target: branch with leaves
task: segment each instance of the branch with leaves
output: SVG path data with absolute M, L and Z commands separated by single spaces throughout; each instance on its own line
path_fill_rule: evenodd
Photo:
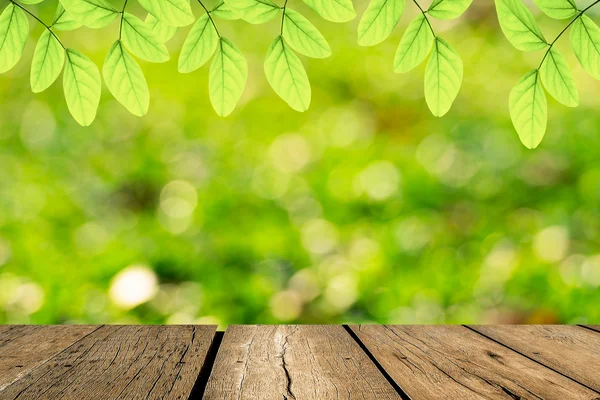
M 541 142 L 547 129 L 548 111 L 546 91 L 561 104 L 571 107 L 577 107 L 579 103 L 579 94 L 573 75 L 565 58 L 554 45 L 570 28 L 571 46 L 583 69 L 596 79 L 600 79 L 600 29 L 585 13 L 600 2 L 600 0 L 595 1 L 585 9 L 579 10 L 573 0 L 533 0 L 544 14 L 553 19 L 570 19 L 570 21 L 551 43 L 546 40 L 531 12 L 520 0 L 496 0 L 496 7 L 501 28 L 509 41 L 516 49 L 527 52 L 545 49 L 539 66 L 526 74 L 511 91 L 509 101 L 511 119 L 523 144 L 530 149 L 536 148 Z

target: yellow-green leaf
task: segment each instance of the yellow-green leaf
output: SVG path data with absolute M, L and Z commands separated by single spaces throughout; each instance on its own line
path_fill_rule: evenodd
M 168 61 L 170 57 L 166 46 L 157 38 L 148 25 L 132 14 L 124 13 L 122 27 L 122 34 L 121 38 L 123 43 L 131 53 L 144 60 L 152 62 L 163 62 Z
M 37 93 L 42 91 L 49 87 L 58 77 L 64 66 L 65 53 L 64 49 L 56 37 L 47 29 L 45 29 L 38 40 L 34 53 L 32 61 L 30 80 L 31 87 L 33 92 Z
M 547 123 L 547 100 L 541 82 L 539 75 L 539 71 L 535 69 L 524 76 L 511 91 L 509 101 L 509 106 L 511 118 L 514 126 L 522 142 L 527 148 L 534 149 L 539 145 L 545 134 Z
M 358 26 L 358 44 L 362 46 L 372 46 L 380 43 L 390 36 L 402 16 L 405 6 L 405 0 L 371 0 Z
M 547 15 L 552 18 L 559 19 L 565 19 L 570 18 L 576 15 L 578 11 L 577 5 L 576 5 L 574 0 L 534 0 L 537 6 Z
M 276 17 L 281 10 L 280 6 L 270 0 L 225 0 L 225 2 L 233 12 L 240 16 L 241 18 L 250 23 L 255 24 L 261 24 L 269 21 Z
M 523 51 L 534 51 L 546 47 L 547 43 L 537 23 L 528 8 L 519 0 L 495 0 L 498 17 L 501 28 L 507 38 L 516 49 Z
M 246 84 L 248 73 L 247 61 L 239 49 L 228 40 L 224 38 L 220 38 L 216 54 L 210 69 L 209 87 L 210 99 L 213 106 L 218 115 L 223 117 L 229 115 L 235 108 L 243 93 Z
M 119 14 L 118 10 L 105 0 L 59 0 L 68 13 L 85 25 L 91 28 L 101 28 L 109 24 L 117 18 Z
M 122 45 L 121 41 L 117 40 L 110 49 L 106 56 L 103 67 L 103 74 L 104 80 L 109 90 L 112 94 L 128 111 L 137 116 L 142 116 L 147 113 L 149 106 L 149 91 L 147 83 L 143 73 L 140 67 L 133 57 L 126 52 Z
M 402 73 L 409 71 L 421 64 L 431 51 L 435 38 L 425 16 L 421 12 L 409 25 L 404 35 L 401 40 L 395 56 L 394 67 L 395 72 Z
M 194 22 L 194 17 L 188 0 L 139 0 L 140 5 L 162 22 L 168 25 L 176 27 L 181 27 L 189 25 Z
M 583 15 L 572 25 L 571 36 L 571 41 L 572 47 L 583 69 L 594 78 L 600 80 L 600 29 L 587 15 Z
M 311 89 L 309 80 L 305 70 L 299 58 L 285 44 L 282 36 L 278 36 L 273 43 L 268 51 L 265 61 L 264 67 L 266 76 L 269 83 L 276 93 L 296 111 L 304 112 L 308 109 L 311 101 Z
M 26 16 L 20 8 L 11 3 L 4 10 L 0 16 L 0 73 L 6 72 L 16 65 L 22 55 L 29 31 L 29 24 Z
M 356 16 L 356 12 L 354 8 L 352 0 L 304 0 L 305 3 L 319 14 L 323 18 L 330 21 L 339 23 L 353 20 Z
M 219 0 L 215 5 L 211 11 L 211 16 L 220 18 L 226 20 L 236 20 L 241 18 L 229 8 L 231 7 L 226 4 L 224 0 Z
M 563 104 L 570 107 L 576 107 L 579 103 L 579 95 L 574 78 L 565 58 L 554 46 L 549 51 L 540 70 L 540 74 L 542 82 L 547 91 L 558 101 Z
M 451 45 L 441 38 L 437 37 L 434 42 L 433 51 L 426 68 L 424 85 L 426 101 L 433 115 L 440 117 L 446 114 L 450 109 L 459 92 L 463 78 L 463 64 L 461 58 Z
M 430 6 L 427 12 L 430 15 L 435 18 L 443 20 L 449 20 L 454 19 L 460 17 L 470 6 L 473 0 L 434 0 Z
M 100 73 L 97 67 L 89 58 L 77 51 L 72 49 L 66 49 L 66 63 L 63 75 L 63 86 L 66 103 L 71 114 L 78 123 L 83 126 L 89 126 L 95 118 L 101 94 L 101 80 Z
M 171 39 L 175 35 L 177 31 L 177 27 L 170 26 L 159 20 L 152 14 L 148 14 L 145 21 L 160 42 L 165 43 Z
M 178 66 L 178 71 L 182 73 L 187 73 L 195 71 L 207 62 L 214 53 L 219 42 L 218 36 L 208 14 L 204 14 L 193 26 L 188 35 L 184 43 L 179 57 Z
M 72 15 L 66 11 L 59 1 L 53 20 L 52 25 L 52 29 L 55 30 L 67 31 L 77 29 L 83 24 Z
M 302 54 L 310 57 L 319 58 L 325 58 L 331 56 L 331 50 L 327 41 L 315 26 L 307 19 L 299 13 L 291 9 L 287 8 L 285 12 L 283 31 L 283 35 L 290 47 Z

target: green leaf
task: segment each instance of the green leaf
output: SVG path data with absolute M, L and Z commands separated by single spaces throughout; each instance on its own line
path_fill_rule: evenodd
M 25 13 L 18 7 L 11 3 L 4 10 L 0 16 L 0 73 L 6 72 L 16 65 L 20 59 L 29 33 L 29 24 Z
M 440 117 L 446 114 L 450 109 L 459 92 L 463 78 L 463 64 L 461 58 L 451 45 L 441 38 L 436 37 L 432 54 L 428 62 L 425 73 L 425 95 L 426 101 L 433 115 Z
M 111 93 L 128 111 L 137 116 L 142 116 L 147 113 L 149 106 L 149 91 L 147 83 L 143 73 L 140 67 L 133 57 L 126 52 L 120 40 L 117 40 L 106 55 L 102 71 L 105 83 Z
M 308 109 L 311 101 L 311 89 L 309 80 L 305 70 L 299 58 L 285 44 L 282 36 L 278 36 L 269 49 L 265 61 L 264 69 L 267 79 L 274 91 L 296 111 L 304 112 Z
M 545 133 L 547 124 L 547 100 L 539 76 L 539 71 L 535 69 L 524 76 L 511 91 L 509 101 L 510 114 L 514 126 L 522 142 L 527 148 L 534 149 L 539 145 Z
M 40 3 L 44 0 L 19 0 L 20 3 L 31 5 Z
M 590 75 L 596 79 L 600 80 L 600 29 L 587 15 L 583 15 L 572 25 L 571 36 L 572 47 L 583 69 Z
M 165 24 L 175 27 L 180 27 L 187 26 L 193 23 L 195 19 L 188 0 L 139 0 L 140 5 L 147 11 Z
M 455 19 L 459 17 L 471 6 L 472 0 L 434 0 L 428 10 L 428 14 L 435 18 L 443 20 L 448 20 Z
M 122 41 L 129 51 L 141 59 L 152 62 L 163 62 L 168 61 L 170 57 L 166 46 L 160 41 L 146 24 L 134 15 L 128 13 L 124 13 L 122 27 Z
M 97 67 L 89 58 L 77 51 L 72 49 L 66 49 L 66 63 L 63 75 L 63 86 L 66 102 L 69 110 L 71 114 L 78 123 L 83 126 L 89 126 L 95 118 L 101 94 L 101 82 L 100 73 Z
M 221 37 L 215 58 L 213 60 L 210 70 L 209 87 L 210 99 L 213 106 L 218 115 L 224 117 L 230 114 L 235 108 L 244 91 L 248 75 L 248 68 L 246 59 L 239 49 L 228 40 Z
M 217 47 L 219 40 L 217 33 L 210 19 L 208 14 L 204 14 L 193 26 L 188 35 L 183 45 L 178 62 L 178 71 L 182 73 L 187 73 L 195 71 L 207 62 L 214 53 Z
M 539 27 L 532 14 L 520 0 L 495 0 L 498 17 L 502 30 L 507 38 L 516 49 L 523 51 L 532 51 L 542 49 L 548 45 Z
M 30 80 L 32 90 L 35 94 L 48 88 L 58 77 L 64 66 L 65 51 L 60 43 L 48 29 L 45 29 L 38 40 L 34 53 L 32 61 Z
M 287 8 L 285 12 L 283 30 L 283 35 L 290 47 L 302 54 L 309 57 L 320 58 L 325 58 L 331 56 L 331 50 L 327 41 L 315 26 L 307 19 L 299 13 L 291 9 Z
M 261 24 L 270 21 L 278 15 L 281 9 L 277 4 L 270 0 L 225 0 L 225 3 L 229 6 L 232 11 L 248 22 L 254 24 Z
M 82 25 L 82 23 L 69 13 L 65 9 L 59 1 L 53 20 L 52 25 L 53 30 L 68 31 L 80 28 Z
M 68 13 L 88 27 L 93 28 L 101 28 L 109 24 L 117 18 L 120 12 L 105 0 L 59 0 Z
M 236 20 L 240 18 L 237 14 L 233 12 L 230 8 L 225 2 L 224 0 L 219 0 L 216 4 L 211 11 L 211 16 L 226 20 Z
M 354 8 L 352 0 L 304 0 L 305 3 L 315 11 L 323 18 L 332 22 L 337 22 L 339 23 L 351 21 L 356 17 L 356 12 Z
M 166 24 L 157 19 L 156 17 L 151 14 L 148 14 L 144 22 L 150 27 L 152 31 L 160 42 L 165 43 L 171 39 L 177 32 L 177 28 Z
M 358 44 L 362 46 L 372 46 L 380 43 L 390 36 L 402 16 L 405 6 L 405 0 L 371 0 L 371 1 L 359 23 L 358 30 Z
M 552 18 L 557 19 L 565 19 L 570 18 L 574 16 L 578 13 L 578 10 L 574 0 L 534 0 L 535 4 L 547 15 Z
M 579 94 L 573 76 L 565 58 L 554 46 L 548 53 L 540 71 L 541 80 L 546 89 L 556 100 L 565 105 L 571 107 L 577 107 L 579 103 Z
M 400 73 L 408 72 L 422 63 L 430 52 L 434 42 L 435 37 L 432 32 L 425 16 L 421 12 L 408 26 L 406 32 L 402 38 L 399 46 L 397 50 L 394 62 L 394 71 Z

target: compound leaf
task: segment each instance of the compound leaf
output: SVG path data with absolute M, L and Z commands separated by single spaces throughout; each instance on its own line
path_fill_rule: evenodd
M 145 21 L 160 42 L 165 43 L 171 39 L 177 32 L 177 28 L 166 24 L 158 19 L 152 14 L 148 14 Z
M 579 95 L 574 78 L 565 58 L 554 46 L 549 51 L 540 70 L 540 74 L 542 82 L 546 89 L 556 100 L 565 105 L 571 107 L 576 107 L 579 103 Z
M 358 26 L 358 44 L 362 46 L 372 46 L 380 43 L 390 36 L 400 19 L 405 7 L 405 0 L 371 0 Z
M 170 57 L 167 48 L 155 35 L 152 31 L 150 27 L 134 15 L 124 12 L 122 26 L 122 41 L 129 51 L 141 59 L 152 62 L 166 62 Z
M 532 14 L 520 0 L 495 0 L 498 17 L 502 30 L 507 38 L 514 47 L 522 51 L 532 51 L 542 49 L 548 45 L 539 27 Z
M 577 7 L 574 0 L 534 0 L 535 4 L 547 15 L 552 18 L 557 19 L 565 19 L 570 18 L 576 15 L 578 11 Z
M 178 62 L 178 71 L 182 73 L 188 73 L 196 70 L 206 63 L 214 53 L 219 42 L 218 36 L 208 14 L 204 14 L 193 26 L 188 35 L 183 45 Z
M 72 15 L 66 11 L 59 1 L 53 20 L 52 25 L 53 30 L 68 31 L 80 28 L 82 25 L 82 23 Z
M 64 66 L 65 51 L 56 37 L 46 28 L 41 35 L 36 45 L 32 61 L 30 80 L 31 88 L 34 93 L 40 92 L 48 88 L 58 77 Z
M 230 114 L 235 108 L 244 91 L 248 75 L 248 69 L 247 62 L 244 56 L 238 48 L 226 38 L 220 38 L 215 57 L 210 68 L 209 83 L 209 89 L 210 99 L 213 106 L 218 115 L 224 117 Z
M 18 7 L 11 3 L 4 10 L 0 16 L 0 73 L 4 73 L 13 68 L 20 59 L 29 33 L 29 24 L 25 13 Z
M 323 18 L 332 22 L 339 22 L 337 23 L 352 21 L 356 16 L 356 12 L 354 8 L 352 0 L 305 0 L 303 1 Z
M 451 45 L 441 38 L 436 37 L 432 54 L 428 62 L 425 73 L 425 80 L 424 84 L 426 101 L 433 115 L 440 117 L 446 114 L 450 109 L 459 92 L 463 78 L 463 64 L 461 58 Z
M 101 28 L 113 22 L 118 16 L 120 14 L 118 10 L 105 0 L 59 0 L 68 13 L 85 25 L 91 28 Z
M 106 55 L 102 71 L 105 83 L 111 93 L 128 111 L 137 116 L 142 116 L 147 113 L 149 106 L 149 91 L 147 83 L 143 73 L 140 67 L 133 57 L 126 52 L 120 40 L 117 40 Z
M 101 82 L 100 73 L 97 67 L 89 58 L 77 51 L 72 49 L 66 49 L 66 61 L 65 70 L 63 74 L 63 86 L 66 103 L 71 114 L 78 123 L 83 126 L 89 126 L 95 118 L 101 94 Z
M 331 56 L 331 50 L 327 41 L 315 26 L 307 19 L 299 13 L 291 9 L 287 8 L 285 12 L 283 30 L 283 35 L 290 47 L 302 54 L 309 57 L 320 58 L 325 58 Z
M 509 102 L 510 115 L 514 126 L 522 142 L 527 148 L 532 149 L 536 148 L 540 143 L 545 133 L 547 124 L 547 100 L 541 82 L 539 74 L 539 70 L 536 69 L 526 74 L 515 86 L 510 93 Z
M 583 69 L 590 75 L 596 79 L 600 79 L 600 29 L 587 15 L 583 15 L 573 23 L 571 34 L 571 41 L 572 47 Z
M 286 45 L 282 36 L 278 36 L 273 43 L 268 51 L 265 61 L 264 67 L 266 76 L 269 83 L 276 93 L 296 111 L 305 112 L 308 108 L 311 101 L 311 89 L 309 80 L 305 70 L 299 58 Z
M 181 27 L 189 25 L 194 22 L 194 18 L 189 1 L 185 0 L 139 0 L 140 5 L 147 11 L 165 24 L 175 27 Z
M 394 59 L 394 71 L 400 73 L 408 72 L 422 63 L 430 52 L 434 42 L 435 37 L 432 32 L 425 16 L 421 12 L 409 25 L 404 35 L 401 40 Z
M 225 2 L 224 0 L 219 0 L 210 12 L 212 16 L 220 18 L 226 20 L 236 20 L 240 18 L 237 14 L 233 12 L 230 8 Z
M 225 0 L 225 3 L 229 6 L 232 11 L 246 21 L 253 24 L 261 24 L 270 21 L 278 15 L 281 9 L 277 4 L 270 0 Z

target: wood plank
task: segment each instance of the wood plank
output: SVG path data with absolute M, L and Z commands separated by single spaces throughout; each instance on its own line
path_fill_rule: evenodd
M 397 384 L 413 399 L 433 400 L 442 399 L 459 399 L 463 400 L 486 399 L 543 399 L 552 400 L 599 399 L 598 394 L 587 388 L 529 359 L 462 326 L 373 326 L 366 325 L 350 327 Z
M 13 399 L 92 399 L 96 400 L 115 399 L 187 399 L 197 379 L 216 330 L 216 326 L 103 326 L 55 356 L 47 362 L 0 391 L 0 398 L 8 400 Z
M 472 326 L 473 329 L 557 371 L 600 392 L 600 335 L 584 328 L 575 326 L 539 325 L 513 325 L 511 326 Z
M 18 326 L 13 325 L 4 327 L 0 334 L 0 390 L 12 383 L 72 344 L 99 328 L 98 326 L 82 325 L 47 326 L 24 325 Z
M 206 388 L 204 399 L 259 399 L 263 400 L 302 399 L 313 399 L 317 400 L 343 398 L 350 399 L 400 399 L 399 395 L 342 326 L 229 326 L 225 334 L 217 355 L 214 367 Z

